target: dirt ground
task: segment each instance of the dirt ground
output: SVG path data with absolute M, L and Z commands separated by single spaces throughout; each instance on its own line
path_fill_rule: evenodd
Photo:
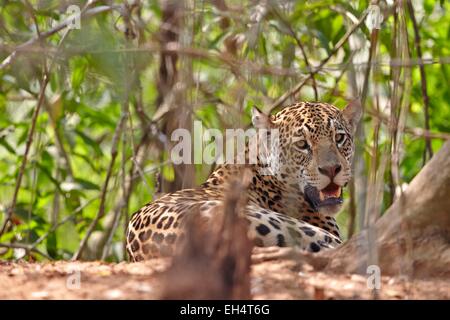
M 0 299 L 158 299 L 160 287 L 158 275 L 168 267 L 170 261 L 166 259 L 154 259 L 149 261 L 137 263 L 71 262 L 62 261 L 46 263 L 8 262 L 0 262 Z M 427 299 L 450 299 L 450 279 L 410 279 L 399 277 L 381 277 L 381 289 L 375 293 L 367 288 L 366 276 L 354 275 L 333 274 L 315 271 L 311 266 L 285 259 L 280 259 L 253 263 L 251 290 L 254 299 Z

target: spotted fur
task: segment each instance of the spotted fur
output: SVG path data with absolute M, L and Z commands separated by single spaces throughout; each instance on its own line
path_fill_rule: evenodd
M 249 202 L 245 209 L 245 216 L 249 222 L 249 235 L 257 246 L 296 246 L 312 252 L 333 248 L 341 243 L 341 236 L 334 215 L 339 211 L 341 204 L 334 204 L 316 208 L 305 194 L 305 187 L 309 186 L 320 191 L 332 184 L 343 188 L 350 179 L 352 158 L 354 151 L 353 134 L 361 113 L 360 105 L 355 102 L 350 104 L 342 111 L 329 104 L 301 102 L 285 108 L 276 114 L 268 116 L 255 109 L 253 113 L 253 122 L 255 127 L 260 128 L 278 129 L 279 137 L 258 160 L 258 164 L 248 165 L 233 165 L 227 164 L 218 166 L 203 185 L 197 188 L 181 190 L 164 196 L 144 206 L 132 216 L 127 232 L 127 251 L 134 262 L 157 256 L 171 256 L 175 247 L 184 237 L 183 223 L 188 215 L 197 214 L 214 224 L 214 210 L 220 210 L 227 183 L 233 177 L 241 176 L 245 167 L 251 170 L 251 179 L 247 194 Z M 273 161 L 273 155 L 277 155 L 278 162 Z M 269 170 L 271 175 L 261 169 Z

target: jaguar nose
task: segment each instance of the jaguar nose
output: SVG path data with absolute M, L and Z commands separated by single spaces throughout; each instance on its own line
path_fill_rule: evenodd
M 332 165 L 334 166 L 329 166 L 319 167 L 318 170 L 320 173 L 332 179 L 341 171 L 341 165 Z

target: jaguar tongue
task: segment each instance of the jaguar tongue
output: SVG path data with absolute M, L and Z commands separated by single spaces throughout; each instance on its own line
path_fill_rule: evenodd
M 341 187 L 333 183 L 330 183 L 328 186 L 323 189 L 319 191 L 319 196 L 321 201 L 323 201 L 330 198 L 339 198 L 341 195 L 342 190 Z
M 327 187 L 319 191 L 318 189 L 310 185 L 306 185 L 304 190 L 305 192 L 305 197 L 308 202 L 311 206 L 313 210 L 319 210 L 319 208 L 323 207 L 339 205 L 343 203 L 342 195 L 342 191 L 341 187 L 331 182 Z

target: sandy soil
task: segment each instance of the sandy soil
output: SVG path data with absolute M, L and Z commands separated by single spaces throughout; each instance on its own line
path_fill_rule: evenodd
M 72 262 L 61 261 L 48 263 L 8 262 L 0 262 L 0 299 L 157 299 L 160 287 L 158 275 L 168 267 L 170 261 L 166 259 L 156 259 L 145 262 L 136 263 Z M 374 298 L 389 299 L 450 299 L 450 279 L 408 279 L 400 277 L 382 277 L 381 288 L 376 294 L 367 288 L 366 276 L 354 275 L 332 274 L 314 271 L 311 266 L 298 263 L 292 260 L 279 259 L 255 263 L 252 268 L 252 280 L 251 289 L 254 299 L 370 299 Z

